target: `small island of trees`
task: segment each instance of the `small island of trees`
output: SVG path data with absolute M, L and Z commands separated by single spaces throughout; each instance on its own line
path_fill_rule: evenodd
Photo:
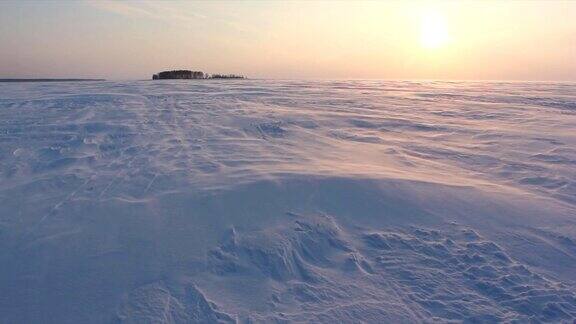
M 165 71 L 154 74 L 152 78 L 153 80 L 172 79 L 245 79 L 246 77 L 242 75 L 230 74 L 211 74 L 205 73 L 201 71 L 179 70 L 174 70 L 170 71 Z

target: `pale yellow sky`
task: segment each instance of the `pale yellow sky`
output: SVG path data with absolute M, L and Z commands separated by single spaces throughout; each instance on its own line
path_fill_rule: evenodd
M 277 78 L 372 78 L 397 79 L 566 80 L 576 80 L 576 1 L 460 1 L 456 2 L 436 1 L 290 1 L 218 2 L 136 1 L 5 1 L 0 3 L 0 77 L 101 77 L 111 79 L 128 79 L 149 78 L 152 73 L 165 69 L 182 68 L 216 72 L 242 73 L 252 77 Z

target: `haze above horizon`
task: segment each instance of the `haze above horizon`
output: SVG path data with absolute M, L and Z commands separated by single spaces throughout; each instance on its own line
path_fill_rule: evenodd
M 102 1 L 2 1 L 0 9 L 0 78 L 66 78 L 147 79 L 155 72 L 177 68 L 195 69 L 219 73 L 237 73 L 259 78 L 345 78 L 499 80 L 553 81 L 557 80 L 576 81 L 576 18 L 576 2 L 564 1 L 449 2 L 431 1 L 395 2 L 345 2 L 313 1 L 274 2 L 254 1 L 250 2 Z

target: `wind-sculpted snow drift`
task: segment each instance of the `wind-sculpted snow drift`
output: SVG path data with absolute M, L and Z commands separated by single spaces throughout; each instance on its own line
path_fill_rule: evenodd
M 6 84 L 0 90 L 0 323 L 202 323 L 341 322 L 353 323 L 474 322 L 571 322 L 576 316 L 576 85 L 567 83 L 521 83 L 455 82 L 210 80 L 202 81 L 59 83 Z

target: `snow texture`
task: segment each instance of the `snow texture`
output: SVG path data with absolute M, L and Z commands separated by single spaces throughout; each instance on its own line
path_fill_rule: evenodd
M 29 83 L 0 85 L 0 323 L 257 323 L 322 322 L 326 323 L 571 322 L 576 318 L 576 84 L 564 83 L 355 81 L 190 80 L 157 82 Z

